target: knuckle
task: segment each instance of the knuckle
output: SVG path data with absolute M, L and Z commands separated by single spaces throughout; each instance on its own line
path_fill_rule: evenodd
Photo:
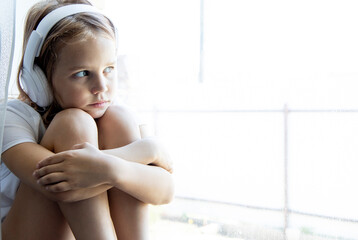
M 40 176 L 43 176 L 47 174 L 48 172 L 47 173 L 47 168 L 43 168 L 38 171 L 38 172 Z
M 44 184 L 48 184 L 52 182 L 52 177 L 49 176 L 49 177 L 44 178 L 43 181 Z
M 70 189 L 77 189 L 79 185 L 78 182 L 74 181 L 70 183 L 69 186 Z
M 75 151 L 66 151 L 68 152 L 64 153 L 64 158 L 66 159 L 70 158 L 74 158 L 76 154 Z
M 62 189 L 60 185 L 54 185 L 53 187 L 52 185 L 52 190 L 56 192 L 58 192 L 62 191 Z

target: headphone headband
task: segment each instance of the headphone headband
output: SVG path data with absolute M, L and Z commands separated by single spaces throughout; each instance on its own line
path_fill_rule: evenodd
M 24 53 L 22 70 L 21 71 L 20 84 L 25 93 L 28 95 L 31 100 L 41 107 L 48 107 L 54 99 L 45 75 L 40 67 L 35 64 L 35 58 L 39 56 L 43 43 L 49 32 L 57 22 L 68 16 L 84 12 L 93 12 L 103 14 L 93 6 L 85 4 L 70 4 L 57 8 L 46 15 L 40 22 L 35 30 L 33 30 L 30 36 Z M 117 31 L 114 29 L 116 40 L 117 42 Z
M 62 19 L 69 16 L 79 13 L 86 12 L 92 12 L 101 13 L 96 8 L 90 5 L 84 4 L 72 4 L 70 5 L 66 5 L 62 7 L 56 9 L 52 11 L 43 18 L 40 22 L 35 30 L 33 30 L 28 41 L 25 52 L 24 56 L 24 60 L 23 64 L 24 68 L 30 69 L 33 66 L 35 57 L 39 56 L 42 46 L 47 35 L 54 25 Z

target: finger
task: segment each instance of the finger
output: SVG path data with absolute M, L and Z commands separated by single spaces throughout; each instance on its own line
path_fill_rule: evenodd
M 169 163 L 169 168 L 168 166 L 169 170 L 167 170 L 171 173 L 173 173 L 174 169 L 174 164 L 171 160 Z
M 49 157 L 41 161 L 37 164 L 37 167 L 38 169 L 48 165 L 59 163 L 64 161 L 64 159 L 60 154 L 56 154 L 54 155 Z
M 174 170 L 172 166 L 168 166 L 168 167 L 167 171 L 172 174 Z
M 150 164 L 151 165 L 157 166 L 162 168 L 170 173 L 173 173 L 173 163 L 170 161 L 165 161 L 167 162 L 162 162 Z
M 72 149 L 76 150 L 77 149 L 81 149 L 85 148 L 87 143 L 79 143 L 81 144 L 76 144 L 72 146 Z
M 59 172 L 55 172 L 57 173 L 52 173 L 44 176 L 38 179 L 37 182 L 38 184 L 43 185 L 49 185 L 64 181 L 66 180 L 66 179 L 63 173 Z
M 167 165 L 164 169 L 170 173 L 172 174 L 173 172 L 173 168 L 171 166 Z
M 33 176 L 37 178 L 40 178 L 46 175 L 56 172 L 63 172 L 63 170 L 60 164 L 53 164 L 55 165 L 50 165 L 39 168 L 41 169 L 37 169 L 33 172 Z
M 62 192 L 71 190 L 70 186 L 67 181 L 64 181 L 54 184 L 46 186 L 46 190 L 52 192 Z

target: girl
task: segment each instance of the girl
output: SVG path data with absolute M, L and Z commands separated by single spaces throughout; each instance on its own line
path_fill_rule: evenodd
M 6 116 L 2 153 L 1 182 L 1 202 L 2 234 L 3 240 L 10 239 L 147 239 L 146 230 L 147 204 L 164 204 L 170 202 L 173 196 L 172 168 L 168 155 L 160 144 L 154 138 L 141 138 L 146 133 L 136 125 L 133 117 L 127 109 L 113 104 L 116 93 L 116 36 L 114 27 L 109 19 L 95 11 L 80 11 L 62 18 L 43 36 L 44 40 L 38 51 L 33 46 L 33 30 L 42 28 L 46 21 L 53 21 L 51 13 L 62 9 L 75 8 L 80 4 L 91 5 L 85 0 L 72 1 L 48 0 L 37 4 L 29 11 L 25 27 L 23 59 L 19 71 L 19 80 L 20 100 L 9 100 Z M 43 103 L 42 98 L 46 91 L 34 92 L 29 81 L 35 75 L 40 75 L 50 87 L 49 103 Z M 31 53 L 38 57 L 31 60 Z

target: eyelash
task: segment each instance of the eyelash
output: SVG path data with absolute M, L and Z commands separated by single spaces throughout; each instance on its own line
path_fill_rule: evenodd
M 108 67 L 106 67 L 104 71 L 105 72 L 107 73 L 111 73 L 114 69 L 114 67 L 112 66 Z M 108 72 L 109 71 L 106 72 L 106 69 L 110 69 L 110 71 Z
M 85 77 L 89 75 L 89 71 L 88 70 L 85 70 L 78 72 L 73 75 L 77 78 L 81 78 Z M 112 66 L 108 67 L 107 66 L 104 70 L 104 73 L 111 73 L 114 69 L 114 67 Z M 80 73 L 85 73 L 85 75 L 83 75 Z M 79 75 L 81 74 L 81 76 Z
M 85 70 L 84 71 L 80 71 L 80 72 L 74 74 L 75 77 L 80 78 L 84 77 L 89 75 L 89 71 Z M 80 76 L 78 75 L 82 73 L 83 73 L 87 74 L 84 76 Z

